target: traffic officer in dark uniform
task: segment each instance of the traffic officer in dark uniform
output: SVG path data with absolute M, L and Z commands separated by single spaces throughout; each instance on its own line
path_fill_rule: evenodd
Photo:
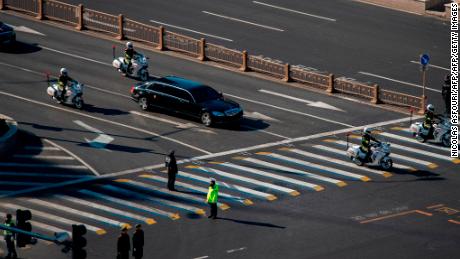
M 133 235 L 132 240 L 133 247 L 133 251 L 132 255 L 133 255 L 135 259 L 141 259 L 143 256 L 144 237 L 144 233 L 142 229 L 140 224 L 136 224 L 136 229 Z
M 131 250 L 130 243 L 130 239 L 128 233 L 128 228 L 125 226 L 124 226 L 120 235 L 118 238 L 117 243 L 117 259 L 129 259 L 129 251 Z
M 444 79 L 444 83 L 442 87 L 442 96 L 444 100 L 445 104 L 445 106 L 446 114 L 450 114 L 451 110 L 451 79 L 450 74 L 447 74 Z
M 165 166 L 167 169 L 168 177 L 168 181 L 167 188 L 172 191 L 175 191 L 175 184 L 176 176 L 178 172 L 178 168 L 177 163 L 175 156 L 175 152 L 174 150 L 170 152 L 170 153 L 165 159 Z
M 374 142 L 380 143 L 380 141 L 379 141 L 371 135 L 371 131 L 369 128 L 365 127 L 363 130 L 362 135 L 360 150 L 365 154 L 364 162 L 368 162 L 371 154 L 370 145 L 371 147 L 371 141 L 376 141 Z

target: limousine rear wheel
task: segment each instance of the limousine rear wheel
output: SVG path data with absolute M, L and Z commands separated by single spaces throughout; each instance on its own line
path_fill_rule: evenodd
M 139 99 L 139 106 L 140 106 L 142 110 L 147 110 L 148 108 L 148 102 L 146 97 L 143 97 Z
M 212 122 L 212 119 L 210 113 L 206 112 L 204 112 L 201 116 L 201 121 L 204 125 L 208 127 L 211 126 Z

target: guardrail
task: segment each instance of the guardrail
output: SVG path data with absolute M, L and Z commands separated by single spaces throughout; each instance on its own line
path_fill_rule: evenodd
M 9 9 L 33 14 L 39 19 L 51 19 L 76 25 L 77 30 L 87 29 L 111 34 L 121 40 L 126 39 L 141 41 L 150 44 L 160 50 L 166 49 L 179 52 L 203 60 L 212 60 L 233 67 L 238 67 L 243 71 L 252 71 L 265 74 L 272 77 L 286 81 L 292 81 L 330 93 L 336 92 L 355 96 L 369 101 L 375 104 L 380 103 L 411 107 L 423 112 L 425 99 L 421 97 L 413 96 L 402 93 L 380 89 L 378 85 L 372 85 L 345 78 L 334 78 L 333 74 L 318 71 L 314 69 L 300 65 L 291 66 L 281 61 L 261 56 L 248 55 L 247 51 L 242 51 L 230 49 L 215 44 L 207 43 L 205 39 L 197 39 L 165 30 L 162 26 L 156 27 L 125 18 L 121 15 L 114 15 L 84 8 L 81 4 L 77 6 L 68 4 L 53 0 L 0 0 L 0 10 Z

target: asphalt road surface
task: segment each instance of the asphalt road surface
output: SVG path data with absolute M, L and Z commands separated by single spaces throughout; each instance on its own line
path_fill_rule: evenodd
M 142 112 L 129 97 L 129 88 L 136 80 L 121 77 L 110 65 L 112 42 L 1 13 L 2 21 L 17 26 L 25 26 L 42 34 L 18 32 L 19 44 L 12 49 L 2 49 L 0 57 L 0 113 L 17 119 L 23 137 L 12 157 L 0 162 L 1 188 L 0 213 L 13 212 L 20 207 L 32 210 L 34 231 L 50 235 L 55 232 L 70 231 L 70 224 L 83 223 L 88 227 L 88 258 L 114 258 L 116 251 L 116 238 L 121 226 L 142 223 L 146 234 L 145 258 L 415 258 L 446 258 L 458 256 L 460 218 L 458 160 L 452 160 L 447 149 L 438 145 L 415 143 L 406 131 L 411 119 L 402 114 L 351 101 L 323 95 L 165 55 L 143 50 L 150 58 L 150 73 L 156 76 L 176 75 L 200 81 L 214 87 L 241 104 L 246 112 L 240 128 L 207 128 L 192 120 L 156 111 Z M 379 169 L 352 165 L 345 155 L 346 142 L 359 143 L 355 136 L 365 124 L 381 130 L 380 138 L 391 143 L 394 168 L 387 173 Z M 67 67 L 73 77 L 86 85 L 84 96 L 87 107 L 82 111 L 54 103 L 46 94 L 45 72 L 56 75 L 61 66 Z M 207 220 L 208 209 L 204 201 L 208 178 L 215 177 L 221 186 L 219 220 Z M 164 155 L 174 148 L 181 163 L 175 192 L 165 191 Z M 40 242 L 34 246 L 20 250 L 21 258 L 69 258 L 56 245 Z M 113 139 L 103 148 L 97 148 L 88 143 L 103 133 Z M 325 102 L 319 108 L 306 103 Z M 305 101 L 294 101 L 288 97 L 300 98 Z M 119 53 L 123 46 L 116 44 Z
M 167 1 L 153 1 L 139 0 L 114 2 L 105 0 L 94 1 L 76 0 L 66 0 L 74 4 L 83 3 L 86 7 L 114 14 L 123 14 L 132 19 L 157 26 L 162 25 L 167 29 L 196 38 L 205 38 L 210 42 L 241 50 L 246 49 L 250 54 L 261 55 L 287 62 L 293 65 L 300 64 L 317 69 L 334 73 L 338 77 L 344 76 L 366 82 L 378 83 L 382 88 L 418 96 L 422 95 L 422 79 L 418 57 L 425 52 L 431 56 L 430 66 L 427 75 L 427 91 L 428 101 L 438 105 L 440 112 L 444 112 L 440 94 L 443 78 L 450 70 L 449 24 L 434 18 L 405 13 L 348 0 L 323 0 L 303 1 L 285 0 L 255 1 L 243 0 L 231 1 L 219 0 L 189 1 L 185 0 Z

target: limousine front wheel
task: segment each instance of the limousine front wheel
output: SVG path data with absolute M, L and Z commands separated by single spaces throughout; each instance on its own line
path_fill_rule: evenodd
M 212 119 L 210 113 L 206 112 L 201 115 L 201 121 L 204 125 L 208 127 L 211 126 L 212 122 Z
M 139 99 L 139 106 L 140 106 L 142 110 L 147 110 L 148 108 L 148 102 L 146 97 L 143 97 Z

